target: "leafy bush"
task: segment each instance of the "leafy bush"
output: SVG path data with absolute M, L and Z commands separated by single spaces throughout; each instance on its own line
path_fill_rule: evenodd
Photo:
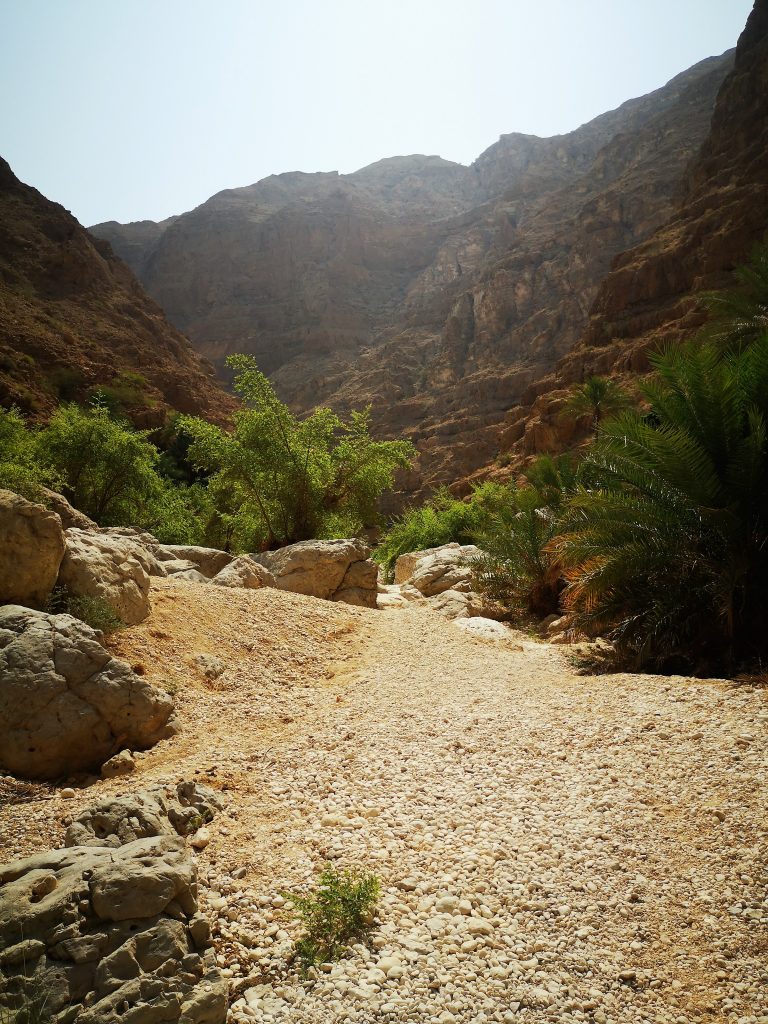
M 409 508 L 393 522 L 382 538 L 374 554 L 374 559 L 381 565 L 387 580 L 393 579 L 395 562 L 400 555 L 453 542 L 465 544 L 474 542 L 475 534 L 491 510 L 505 498 L 508 488 L 497 484 L 487 483 L 475 488 L 468 500 L 455 499 L 446 488 L 439 490 L 430 501 L 422 506 Z
M 58 482 L 57 474 L 50 465 L 46 464 L 37 448 L 35 434 L 27 428 L 26 422 L 18 410 L 14 408 L 7 410 L 0 408 L 0 487 L 8 489 L 34 500 L 40 499 L 41 487 L 49 484 L 55 486 Z
M 659 377 L 643 389 L 652 411 L 649 418 L 629 412 L 608 423 L 585 460 L 593 485 L 576 491 L 562 533 L 550 549 L 567 567 L 566 605 L 577 613 L 581 627 L 593 633 L 606 631 L 635 665 L 713 671 L 768 654 L 765 609 L 768 598 L 768 333 L 749 345 L 725 355 L 717 344 L 692 345 L 660 355 L 653 361 Z
M 298 419 L 278 397 L 251 357 L 235 356 L 226 361 L 236 372 L 234 386 L 248 406 L 236 413 L 232 434 L 196 417 L 182 417 L 180 423 L 192 439 L 188 457 L 195 467 L 210 473 L 209 488 L 223 524 L 242 546 L 270 548 L 310 538 L 351 535 L 376 521 L 376 503 L 382 492 L 393 485 L 395 470 L 408 467 L 414 450 L 409 441 L 374 441 L 370 435 L 369 411 L 353 412 L 345 423 L 329 409 L 319 408 L 304 419 Z
M 516 489 L 509 488 L 505 500 L 496 504 L 474 536 L 484 555 L 473 561 L 479 588 L 491 597 L 543 617 L 558 610 L 560 593 L 564 585 L 561 565 L 548 546 L 559 529 L 566 501 L 575 488 L 579 472 L 577 463 L 568 455 L 556 458 L 542 456 L 526 470 L 527 484 Z
M 380 895 L 380 882 L 376 876 L 353 869 L 339 870 L 328 864 L 321 874 L 316 888 L 306 896 L 289 893 L 282 894 L 292 901 L 304 928 L 304 934 L 295 944 L 294 953 L 305 969 L 323 963 L 340 959 L 353 938 L 362 938 L 372 925 L 376 904 Z
M 68 614 L 80 620 L 93 628 L 107 635 L 124 628 L 125 624 L 116 614 L 108 603 L 99 597 L 72 594 L 66 587 L 55 587 L 48 601 L 46 609 L 50 614 Z

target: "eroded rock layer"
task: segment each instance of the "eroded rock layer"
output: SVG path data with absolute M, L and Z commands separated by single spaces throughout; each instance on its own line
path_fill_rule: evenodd
M 454 480 L 487 463 L 498 451 L 498 431 L 508 409 L 572 347 L 584 326 L 599 284 L 617 254 L 649 237 L 673 211 L 688 162 L 707 135 L 715 96 L 734 59 L 731 53 L 698 64 L 652 94 L 631 101 L 564 136 L 546 139 L 516 134 L 504 136 L 467 168 L 435 157 L 402 157 L 382 161 L 353 174 L 285 174 L 215 196 L 193 211 L 156 226 L 104 224 L 92 228 L 128 260 L 170 317 L 218 367 L 232 351 L 251 351 L 294 407 L 306 410 L 322 400 L 343 409 L 373 403 L 376 429 L 384 435 L 410 435 L 420 450 L 419 464 L 402 486 L 410 492 L 428 489 L 441 480 Z
M 149 297 L 129 269 L 104 241 L 89 234 L 68 211 L 18 180 L 7 163 L 0 158 L 0 405 L 16 405 L 35 416 L 46 416 L 60 400 L 85 400 L 95 388 L 112 388 L 115 398 L 140 426 L 161 425 L 169 409 L 201 414 L 221 422 L 235 405 L 216 380 L 212 370 Z

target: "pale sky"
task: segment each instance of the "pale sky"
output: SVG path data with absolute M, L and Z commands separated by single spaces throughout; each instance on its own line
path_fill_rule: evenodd
M 0 151 L 19 177 L 72 211 L 82 223 L 158 219 L 193 208 L 218 191 L 288 170 L 350 172 L 385 156 L 426 152 L 468 164 L 503 133 L 559 134 L 660 85 L 699 60 L 734 46 L 752 5 L 751 0 L 287 0 L 8 0 L 0 0 Z

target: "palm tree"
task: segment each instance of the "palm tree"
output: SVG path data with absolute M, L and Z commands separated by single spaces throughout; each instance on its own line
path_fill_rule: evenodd
M 736 285 L 731 289 L 705 295 L 704 302 L 710 312 L 711 320 L 704 332 L 705 336 L 726 350 L 744 348 L 768 331 L 768 244 L 755 246 L 749 262 L 735 270 Z
M 746 348 L 725 354 L 714 343 L 694 344 L 656 356 L 653 361 L 658 377 L 642 389 L 653 413 L 648 418 L 629 411 L 604 424 L 584 463 L 591 489 L 580 486 L 571 502 L 561 534 L 551 544 L 552 553 L 566 565 L 565 605 L 576 612 L 581 627 L 594 634 L 608 630 L 622 652 L 633 656 L 637 665 L 678 666 L 709 671 L 768 654 L 765 608 L 768 597 L 768 333 Z
M 577 418 L 590 416 L 593 434 L 597 438 L 601 422 L 606 418 L 617 414 L 629 405 L 629 398 L 624 390 L 612 379 L 599 376 L 590 376 L 586 381 L 573 387 L 562 410 L 562 415 L 571 415 Z

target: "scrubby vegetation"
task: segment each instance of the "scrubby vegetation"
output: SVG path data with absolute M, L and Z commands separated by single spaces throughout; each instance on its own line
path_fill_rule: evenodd
M 107 635 L 124 628 L 125 624 L 115 613 L 108 603 L 101 598 L 85 595 L 72 594 L 66 587 L 56 586 L 52 592 L 48 600 L 45 610 L 51 614 L 68 614 L 80 620 L 93 628 Z
M 297 419 L 279 399 L 251 359 L 235 357 L 236 385 L 246 403 L 230 433 L 194 417 L 178 417 L 159 432 L 136 430 L 98 395 L 87 408 L 71 402 L 60 406 L 45 427 L 30 427 L 17 410 L 0 410 L 0 485 L 40 501 L 44 485 L 62 490 L 74 506 L 103 526 L 129 525 L 148 529 L 164 543 L 207 544 L 234 550 L 255 550 L 309 538 L 352 535 L 375 523 L 377 498 L 392 484 L 396 468 L 408 466 L 413 450 L 409 442 L 379 442 L 370 437 L 368 411 L 355 413 L 344 423 L 328 409 L 319 409 L 304 420 Z
M 304 928 L 304 934 L 295 942 L 294 953 L 304 969 L 340 959 L 352 939 L 361 939 L 372 926 L 376 905 L 380 895 L 380 882 L 376 876 L 354 869 L 341 870 L 328 865 L 320 875 L 316 888 L 307 895 L 288 893 L 282 894 L 291 901 Z
M 234 356 L 226 362 L 236 372 L 234 386 L 246 405 L 235 414 L 234 428 L 230 433 L 196 417 L 181 417 L 181 427 L 192 439 L 188 456 L 193 466 L 210 474 L 208 488 L 223 525 L 238 547 L 271 548 L 307 539 L 354 535 L 376 520 L 376 502 L 384 490 L 392 486 L 395 470 L 408 466 L 415 450 L 407 441 L 375 441 L 369 434 L 369 411 L 353 412 L 345 423 L 328 408 L 319 408 L 304 419 L 297 418 L 280 399 L 250 356 Z
M 452 542 L 464 544 L 474 543 L 475 536 L 490 511 L 504 502 L 508 488 L 497 484 L 487 483 L 475 488 L 470 498 L 466 500 L 455 499 L 446 488 L 438 491 L 430 501 L 421 506 L 409 508 L 392 523 L 380 542 L 374 556 L 382 568 L 386 579 L 392 580 L 397 557 L 404 553 L 433 547 Z

